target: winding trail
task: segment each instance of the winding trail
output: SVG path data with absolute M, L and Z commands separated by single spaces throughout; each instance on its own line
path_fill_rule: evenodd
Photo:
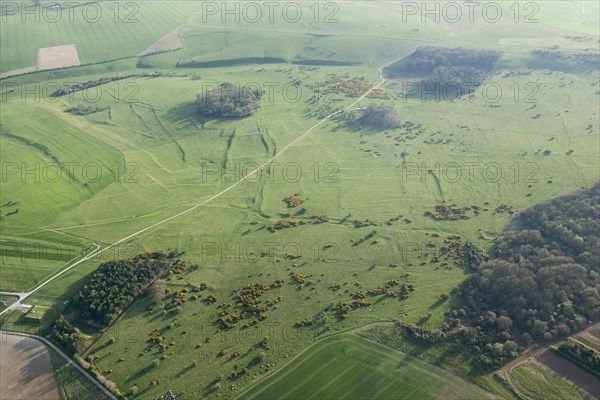
M 95 243 L 96 248 L 90 253 L 59 271 L 27 292 L 18 293 L 4 292 L 1 294 L 18 296 L 18 300 L 0 312 L 0 316 L 8 312 L 23 308 L 23 301 L 59 277 L 81 264 L 92 259 L 118 245 L 172 220 L 188 213 L 220 197 L 233 189 L 245 181 L 266 166 L 271 163 L 285 152 L 311 133 L 318 127 L 326 122 L 336 115 L 344 111 L 350 110 L 370 93 L 383 85 L 386 81 L 383 75 L 383 68 L 399 60 L 397 59 L 386 64 L 378 68 L 381 81 L 366 92 L 355 101 L 347 107 L 334 112 L 319 121 L 301 135 L 288 144 L 275 154 L 268 160 L 233 184 L 221 191 L 196 205 L 131 234 L 103 248 L 99 244 Z M 44 338 L 39 336 L 22 333 L 11 333 L 0 330 L 0 334 L 13 334 L 32 338 L 41 341 L 52 348 L 60 355 L 103 391 L 110 399 L 117 399 L 111 393 L 74 361 L 53 344 Z
M 350 110 L 372 92 L 382 86 L 386 81 L 383 75 L 383 68 L 401 59 L 400 58 L 378 67 L 380 82 L 371 88 L 351 104 L 345 108 L 335 111 L 319 121 L 301 135 L 285 146 L 265 162 L 236 182 L 205 200 L 187 209 L 155 223 L 129 235 L 103 248 L 96 244 L 97 248 L 89 254 L 65 268 L 61 270 L 38 285 L 28 292 L 13 294 L 19 296 L 19 300 L 0 312 L 0 316 L 5 313 L 22 307 L 24 300 L 50 283 L 60 276 L 81 264 L 92 259 L 118 245 L 155 228 L 163 224 L 193 211 L 220 197 L 238 186 L 263 168 L 271 163 L 285 152 L 307 136 L 320 126 L 336 115 L 344 111 Z

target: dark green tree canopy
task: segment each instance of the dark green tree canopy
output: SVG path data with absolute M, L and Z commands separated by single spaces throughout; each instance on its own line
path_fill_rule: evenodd
M 255 113 L 260 107 L 260 100 L 263 94 L 261 90 L 257 88 L 249 86 L 242 86 L 229 83 L 223 83 L 217 88 L 211 90 L 207 90 L 197 95 L 197 109 L 200 114 L 206 116 L 226 118 L 240 118 L 247 117 Z

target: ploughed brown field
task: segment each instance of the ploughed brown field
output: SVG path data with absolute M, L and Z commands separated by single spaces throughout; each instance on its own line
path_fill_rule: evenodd
M 570 362 L 555 354 L 550 350 L 546 350 L 535 357 L 537 361 L 545 365 L 558 374 L 568 379 L 581 388 L 589 393 L 597 399 L 600 398 L 600 381 L 592 375 L 578 367 Z
M 48 351 L 44 344 L 36 340 L 8 334 L 0 334 L 0 399 L 21 400 L 60 400 L 61 398 Z
M 596 351 L 600 351 L 600 324 L 596 324 L 596 325 L 589 329 L 574 336 L 575 339 L 588 346 L 596 350 Z

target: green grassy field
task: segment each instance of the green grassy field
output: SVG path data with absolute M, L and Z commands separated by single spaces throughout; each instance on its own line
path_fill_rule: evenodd
M 239 397 L 241 399 L 280 399 L 284 398 L 297 399 L 324 398 L 367 398 L 378 399 L 401 398 L 434 399 L 442 395 L 448 399 L 482 399 L 491 397 L 479 388 L 443 371 L 405 354 L 391 350 L 384 346 L 353 335 L 346 334 L 312 346 L 298 358 Z
M 547 399 L 551 400 L 556 399 L 582 399 L 587 398 L 585 393 L 581 391 L 568 381 L 545 368 L 540 364 L 533 361 L 520 364 L 512 370 L 511 376 L 517 390 L 524 395 L 531 398 Z
M 0 140 L 3 165 L 0 237 L 35 247 L 22 252 L 3 246 L 2 290 L 26 291 L 68 262 L 46 258 L 32 264 L 38 245 L 78 249 L 76 254 L 110 244 L 201 203 L 236 183 L 252 167 L 268 160 L 334 110 L 356 101 L 341 94 L 315 99 L 314 87 L 333 74 L 362 79 L 372 85 L 379 83 L 378 67 L 407 57 L 420 44 L 497 49 L 503 52 L 499 70 L 486 84 L 503 90 L 497 102 L 486 99 L 485 87 L 455 102 L 406 100 L 399 91 L 402 82 L 390 79 L 383 88 L 403 121 L 419 125 L 417 129 L 402 128 L 378 132 L 353 130 L 340 119 L 328 120 L 283 153 L 256 179 L 250 179 L 185 215 L 163 223 L 77 267 L 33 295 L 27 302 L 50 309 L 39 322 L 24 321 L 20 313 L 9 314 L 4 320 L 31 330 L 43 329 L 61 312 L 71 313 L 67 302 L 101 262 L 131 257 L 145 249 L 182 249 L 186 260 L 200 267 L 169 278 L 166 286 L 174 292 L 203 282 L 220 301 L 211 305 L 189 300 L 178 315 L 165 314 L 143 295 L 104 333 L 83 322 L 79 328 L 98 337 L 87 353 L 125 393 L 137 384 L 140 398 L 158 397 L 171 388 L 182 398 L 195 398 L 220 375 L 230 376 L 236 363 L 251 370 L 246 377 L 226 381 L 209 396 L 224 396 L 234 384 L 236 393 L 261 379 L 322 336 L 381 320 L 393 320 L 435 329 L 456 298 L 440 302 L 440 294 L 448 293 L 471 274 L 448 260 L 446 265 L 431 261 L 450 234 L 488 249 L 511 215 L 493 211 L 504 204 L 518 210 L 595 181 L 600 163 L 598 140 L 597 75 L 576 70 L 559 72 L 531 66 L 528 51 L 558 45 L 568 53 L 596 46 L 597 36 L 582 44 L 565 36 L 594 34 L 593 3 L 583 17 L 576 17 L 580 2 L 542 3 L 538 24 L 514 24 L 509 17 L 498 23 L 422 24 L 419 17 L 399 24 L 400 6 L 389 2 L 342 2 L 336 24 L 286 23 L 278 19 L 273 24 L 221 23 L 216 16 L 205 24 L 196 4 L 143 1 L 140 12 L 148 18 L 131 26 L 70 24 L 66 30 L 39 24 L 2 23 L 2 72 L 32 64 L 37 47 L 75 42 L 83 63 L 126 57 L 133 58 L 55 71 L 35 73 L 3 80 Z M 193 99 L 208 84 L 225 81 L 276 88 L 255 115 L 239 121 L 198 117 Z M 286 284 L 267 293 L 269 299 L 284 297 L 257 328 L 218 331 L 219 303 L 233 302 L 232 293 L 253 282 L 269 284 L 280 279 Z M 165 75 L 157 78 L 133 77 L 100 86 L 98 101 L 89 100 L 96 90 L 56 98 L 23 96 L 22 85 L 12 94 L 10 84 L 61 84 L 156 71 Z M 452 345 L 410 350 L 410 343 L 388 342 L 392 346 L 470 379 L 482 375 L 468 354 Z M 373 290 L 396 278 L 416 288 L 406 300 L 382 296 L 369 297 L 373 304 L 351 310 L 342 321 L 328 307 L 341 301 L 352 302 L 352 292 Z M 98 164 L 104 174 L 97 181 L 84 176 L 81 167 L 57 180 L 21 178 L 21 162 L 27 167 L 56 163 Z M 423 214 L 444 201 L 466 207 L 477 205 L 489 209 L 465 221 L 435 221 Z M 183 50 L 137 58 L 137 54 L 162 35 L 182 25 Z M 312 214 L 326 214 L 330 221 L 271 232 L 267 229 L 283 219 L 309 221 Z M 161 354 L 147 340 L 156 328 L 177 343 Z M 344 341 L 338 345 L 373 366 L 394 360 L 373 358 Z M 281 57 L 278 64 L 244 64 L 242 58 Z M 282 199 L 297 193 L 305 200 L 301 207 L 289 210 Z M 224 61 L 219 68 L 186 68 L 180 63 Z M 65 110 L 87 104 L 99 110 L 82 117 Z M 301 98 L 291 102 L 282 90 L 287 84 L 301 89 Z M 290 273 L 306 274 L 311 284 L 301 288 L 291 281 Z M 237 360 L 217 356 L 222 347 L 241 354 Z M 269 368 L 251 363 L 264 350 Z M 369 219 L 376 225 L 356 229 L 352 221 Z M 315 320 L 314 326 L 299 328 L 294 323 L 305 318 Z M 409 394 L 400 382 L 385 389 Z M 272 344 L 268 351 L 259 345 L 265 335 Z M 567 24 L 558 17 L 566 12 L 574 17 Z M 365 98 L 356 108 L 381 101 Z M 507 396 L 489 382 L 476 382 Z M 438 186 L 426 169 L 432 169 L 441 182 Z M 167 356 L 151 369 L 152 360 Z M 430 367 L 438 383 L 440 371 Z M 290 64 L 309 60 L 316 65 Z M 347 65 L 325 66 L 329 61 Z
M 494 380 L 477 362 L 469 348 L 461 344 L 445 342 L 432 345 L 424 343 L 415 339 L 400 326 L 396 324 L 382 323 L 368 326 L 364 329 L 360 329 L 358 334 L 370 340 L 389 346 L 409 355 L 425 361 L 431 364 L 451 371 L 455 374 L 488 390 L 496 393 L 507 399 L 514 399 L 513 395 Z
M 32 288 L 43 280 L 69 263 L 81 253 L 83 249 L 74 245 L 54 243 L 52 244 L 40 242 L 39 243 L 25 242 L 3 242 L 0 254 L 2 258 L 3 271 L 0 274 L 0 290 L 20 292 Z

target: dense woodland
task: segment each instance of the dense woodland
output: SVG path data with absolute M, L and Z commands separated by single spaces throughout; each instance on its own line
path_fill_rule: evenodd
M 414 84 L 413 96 L 421 96 L 425 93 L 437 92 L 446 97 L 455 98 L 472 92 L 488 78 L 497 65 L 501 54 L 495 51 L 459 48 L 450 48 L 426 46 L 417 49 L 411 56 L 404 68 L 405 73 L 421 75 L 425 77 Z
M 586 326 L 589 321 L 597 321 L 600 303 L 600 259 L 598 255 L 600 223 L 600 182 L 590 188 L 580 190 L 534 206 L 522 212 L 511 221 L 502 236 L 498 238 L 490 260 L 479 265 L 471 264 L 476 270 L 475 274 L 460 287 L 464 307 L 455 310 L 443 326 L 443 331 L 464 334 L 471 332 L 468 336 L 482 363 L 488 366 L 500 365 L 526 348 L 536 343 L 542 343 L 566 336 Z
M 251 87 L 243 87 L 229 83 L 224 83 L 218 89 L 210 91 L 205 91 L 197 96 L 197 107 L 198 113 L 205 116 L 227 118 L 240 118 L 247 117 L 255 113 L 260 107 L 260 100 L 263 94 L 261 90 Z
M 174 251 L 168 252 L 163 251 L 159 252 L 145 252 L 129 260 L 110 261 L 102 264 L 76 296 L 73 301 L 81 318 L 93 320 L 103 324 L 108 324 L 119 315 L 122 310 L 129 304 L 158 277 L 167 271 L 175 267 L 183 261 L 178 260 L 179 253 Z
M 446 97 L 459 97 L 465 94 L 472 93 L 477 87 L 481 86 L 488 77 L 489 73 L 478 69 L 466 67 L 455 67 L 436 67 L 430 76 L 420 81 L 421 89 L 426 92 L 436 91 L 441 93 Z
M 500 58 L 501 53 L 491 50 L 484 50 L 460 48 L 451 48 L 428 46 L 423 46 L 416 49 L 407 64 L 407 71 L 424 74 L 432 74 L 436 68 L 443 67 L 449 68 L 456 67 L 469 68 L 484 71 L 494 71 Z

